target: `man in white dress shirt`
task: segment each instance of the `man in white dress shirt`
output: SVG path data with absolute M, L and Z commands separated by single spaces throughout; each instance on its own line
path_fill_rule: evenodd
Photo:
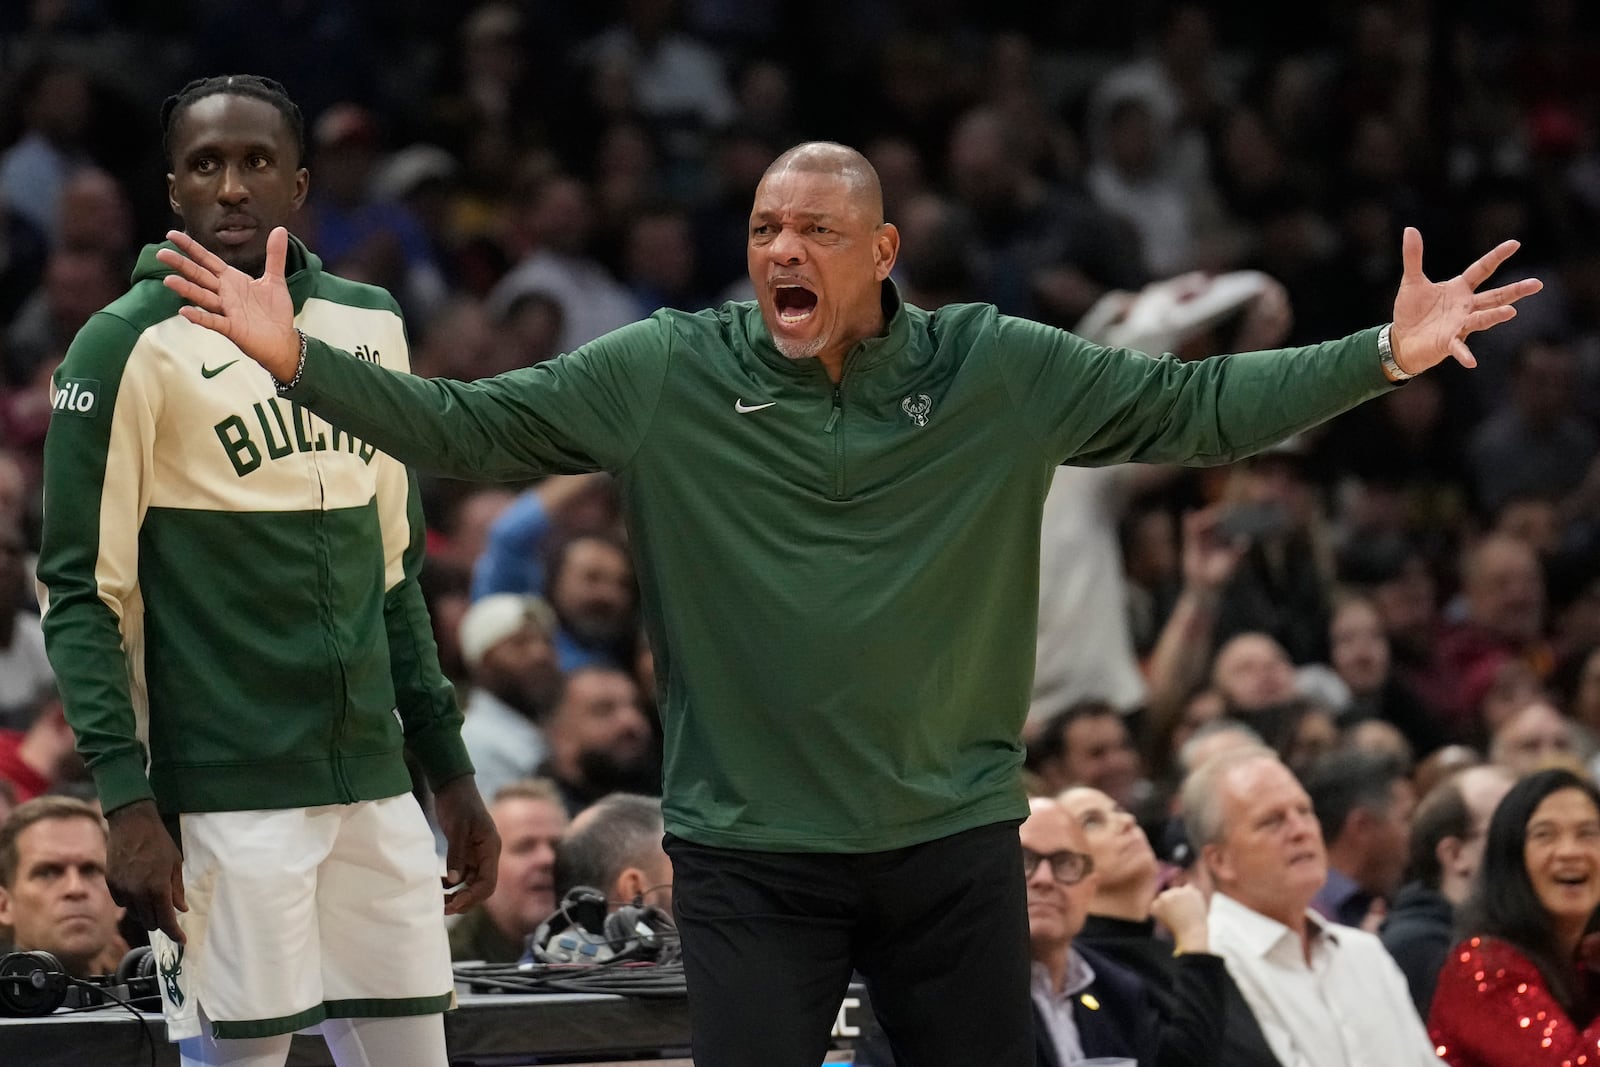
M 1185 782 L 1182 795 L 1185 826 L 1216 886 L 1210 913 L 1210 950 L 1222 956 L 1283 1067 L 1420 1067 L 1439 1062 L 1421 1021 L 1416 1014 L 1403 976 L 1375 935 L 1324 920 L 1309 905 L 1328 874 L 1325 849 L 1310 799 L 1291 771 L 1268 748 L 1246 747 L 1224 751 L 1195 770 Z

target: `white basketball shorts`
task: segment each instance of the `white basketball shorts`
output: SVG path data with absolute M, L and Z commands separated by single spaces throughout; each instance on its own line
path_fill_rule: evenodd
M 170 1041 L 199 1036 L 201 1002 L 216 1039 L 259 1037 L 301 1030 L 331 1018 L 433 1014 L 455 1006 L 435 839 L 413 795 L 405 794 L 377 801 L 294 809 L 183 814 L 180 818 L 187 911 L 178 914 L 188 945 L 179 945 L 157 931 L 150 934 Z

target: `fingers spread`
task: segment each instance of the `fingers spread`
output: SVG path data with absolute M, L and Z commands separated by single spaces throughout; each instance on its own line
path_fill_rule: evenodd
M 229 336 L 230 320 L 223 316 L 192 305 L 186 305 L 179 308 L 179 314 L 195 324 L 215 331 L 225 336 Z
M 1451 343 L 1449 350 L 1451 355 L 1463 366 L 1469 368 L 1477 367 L 1477 361 L 1474 355 L 1463 341 L 1455 338 Z
M 1498 245 L 1488 253 L 1481 257 L 1462 272 L 1462 277 L 1474 289 L 1485 282 L 1505 260 L 1509 258 L 1520 246 L 1519 241 L 1507 240 Z
M 224 261 L 189 235 L 181 231 L 173 230 L 167 232 L 168 239 L 189 259 L 199 264 L 212 274 L 219 275 L 228 269 Z M 173 265 L 168 259 L 162 261 Z
M 272 229 L 269 234 L 266 247 L 266 260 L 264 275 L 279 278 L 284 277 L 288 240 L 287 228 L 280 226 Z
M 214 292 L 178 274 L 163 277 L 163 284 L 191 303 L 212 311 L 220 311 L 222 306 L 220 296 Z
M 1538 279 L 1525 279 L 1476 294 L 1473 304 L 1474 309 L 1479 310 L 1502 304 L 1510 304 L 1542 290 L 1544 284 Z
M 220 280 L 217 273 L 175 251 L 168 249 L 159 249 L 156 254 L 158 260 L 175 271 L 190 283 L 208 290 L 214 290 L 218 288 Z
M 1407 277 L 1421 278 L 1422 273 L 1422 264 L 1423 244 L 1420 232 L 1414 227 L 1404 227 L 1402 240 L 1403 274 Z
M 1509 304 L 1504 304 L 1474 312 L 1468 316 L 1460 336 L 1464 337 L 1471 333 L 1486 329 L 1517 317 L 1517 309 Z

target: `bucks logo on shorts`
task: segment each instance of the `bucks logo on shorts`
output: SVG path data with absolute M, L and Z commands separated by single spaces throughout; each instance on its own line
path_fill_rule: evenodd
M 164 988 L 166 999 L 175 1007 L 180 1007 L 186 999 L 178 980 L 182 972 L 184 949 L 182 944 L 174 944 L 168 949 L 163 949 L 158 957 L 158 969 Z

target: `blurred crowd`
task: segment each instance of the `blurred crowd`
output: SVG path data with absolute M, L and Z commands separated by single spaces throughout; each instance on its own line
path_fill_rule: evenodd
M 1026 739 L 1029 783 L 1040 798 L 1087 789 L 1142 827 L 1164 879 L 1197 865 L 1185 776 L 1235 742 L 1272 751 L 1313 802 L 1328 866 L 1313 906 L 1335 923 L 1392 933 L 1423 890 L 1465 901 L 1474 872 L 1439 866 L 1438 797 L 1468 794 L 1463 768 L 1493 767 L 1496 789 L 1553 765 L 1591 781 L 1600 762 L 1600 266 L 1600 12 L 1572 0 L 1503 3 L 1333 0 L 1282 11 L 1242 2 L 1118 4 L 861 0 L 793 6 L 762 0 L 428 3 L 418 0 L 29 0 L 0 10 L 0 810 L 49 792 L 94 799 L 55 697 L 31 580 L 50 374 L 87 317 L 123 292 L 136 251 L 169 228 L 158 106 L 192 77 L 244 71 L 279 78 L 306 110 L 311 193 L 293 229 L 334 273 L 388 287 L 406 312 L 417 374 L 472 379 L 538 363 L 664 306 L 694 310 L 745 297 L 744 236 L 751 190 L 776 154 L 801 139 L 843 140 L 872 159 L 905 242 L 895 276 L 907 300 L 924 307 L 979 300 L 1113 344 L 1191 357 L 1324 340 L 1389 320 L 1403 225 L 1421 228 L 1430 276 L 1447 277 L 1501 239 L 1521 240 L 1516 270 L 1546 283 L 1513 322 L 1474 339 L 1477 369 L 1447 365 L 1260 456 L 1226 467 L 1061 469 L 1045 513 L 1037 679 Z M 457 940 L 467 958 L 516 953 L 557 907 L 556 849 L 571 820 L 609 794 L 649 797 L 659 790 L 660 733 L 627 538 L 606 476 L 572 475 L 507 486 L 424 479 L 430 553 L 423 577 L 445 668 L 460 686 L 468 743 L 507 845 L 497 900 Z M 617 892 L 645 900 L 671 878 L 649 850 L 615 869 L 641 872 Z M 1424 1020 L 1438 961 L 1406 971 Z M 0 897 L 8 897 L 20 862 L 0 847 Z

